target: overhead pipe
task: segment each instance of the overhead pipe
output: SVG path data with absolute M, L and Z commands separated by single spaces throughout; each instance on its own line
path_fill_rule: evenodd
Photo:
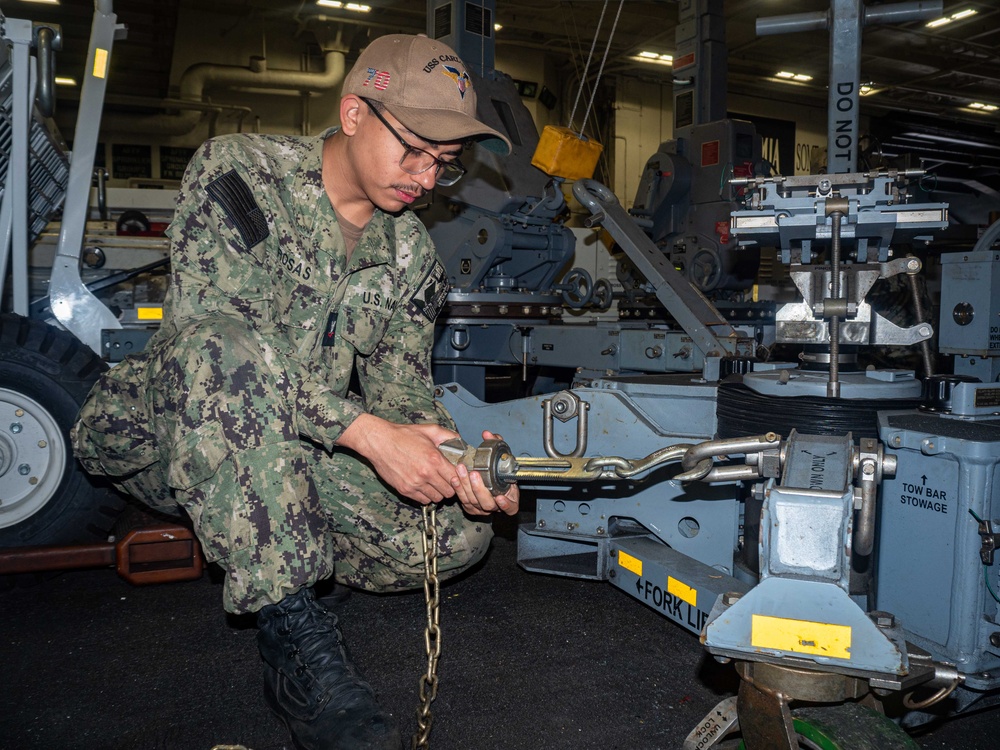
M 345 73 L 345 54 L 340 51 L 327 51 L 324 55 L 324 70 L 317 72 L 267 69 L 266 60 L 258 57 L 251 60 L 251 65 L 246 67 L 203 63 L 196 63 L 185 70 L 180 82 L 180 98 L 162 106 L 186 110 L 173 115 L 124 115 L 106 114 L 104 120 L 105 130 L 119 132 L 140 132 L 159 135 L 184 135 L 191 132 L 201 121 L 205 105 L 204 92 L 219 88 L 246 87 L 307 92 L 324 92 L 333 90 L 342 84 Z

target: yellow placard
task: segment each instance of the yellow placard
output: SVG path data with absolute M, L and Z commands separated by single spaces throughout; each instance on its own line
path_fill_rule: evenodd
M 109 57 L 109 50 L 100 48 L 96 48 L 95 53 L 93 71 L 94 77 L 104 79 L 107 73 Z
M 137 320 L 162 320 L 163 316 L 163 310 L 159 307 L 136 307 Z
M 844 659 L 850 659 L 852 631 L 850 626 L 774 617 L 754 614 L 752 620 L 751 645 L 756 648 L 775 649 L 790 652 Z
M 618 561 L 620 566 L 642 578 L 643 564 L 641 560 L 632 556 L 625 552 L 620 550 L 618 553 Z
M 667 585 L 667 592 L 677 598 L 687 603 L 692 607 L 697 607 L 697 590 L 672 577 L 668 576 Z

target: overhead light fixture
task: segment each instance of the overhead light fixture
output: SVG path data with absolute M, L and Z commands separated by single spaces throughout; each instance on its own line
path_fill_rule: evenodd
M 503 27 L 502 25 L 498 23 L 494 23 L 494 31 L 500 31 Z
M 867 96 L 873 94 L 878 93 L 882 90 L 876 88 L 874 83 L 866 83 L 860 85 L 859 90 L 859 96 Z
M 788 71 L 780 71 L 775 74 L 775 78 L 787 81 L 807 82 L 814 78 L 810 75 L 796 73 Z
M 371 6 L 352 2 L 343 2 L 340 0 L 317 0 L 317 5 L 320 6 L 347 10 L 357 12 L 362 12 L 366 13 L 371 11 Z
M 57 76 L 53 79 L 56 85 L 67 86 L 75 86 L 78 84 L 74 78 L 66 76 Z
M 58 5 L 61 0 L 24 0 L 25 2 L 29 2 L 39 4 L 45 4 Z
M 976 9 L 968 8 L 963 10 L 955 12 L 948 16 L 944 16 L 933 20 L 927 23 L 925 27 L 932 28 L 938 28 L 956 21 L 970 17 L 978 13 Z
M 1000 107 L 996 105 L 985 103 L 977 102 L 973 102 L 968 105 L 968 108 L 984 112 L 992 112 L 997 111 Z
M 669 66 L 673 64 L 673 56 L 669 54 L 653 52 L 651 51 L 641 51 L 635 55 L 630 58 L 636 61 L 654 63 Z

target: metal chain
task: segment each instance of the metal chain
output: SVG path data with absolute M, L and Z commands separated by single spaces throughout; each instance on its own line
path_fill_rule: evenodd
M 438 576 L 438 544 L 436 522 L 436 506 L 432 503 L 423 506 L 423 533 L 421 537 L 425 567 L 424 590 L 425 594 L 427 623 L 425 633 L 425 642 L 427 658 L 427 672 L 421 676 L 419 693 L 420 703 L 417 714 L 418 729 L 412 737 L 411 746 L 412 750 L 429 748 L 429 737 L 433 720 L 431 705 L 436 698 L 438 688 L 437 663 L 441 653 L 441 633 L 439 625 L 440 603 L 440 584 Z

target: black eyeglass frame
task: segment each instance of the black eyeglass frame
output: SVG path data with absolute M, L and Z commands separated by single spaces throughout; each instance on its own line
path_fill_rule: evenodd
M 446 187 L 456 184 L 467 172 L 464 166 L 457 158 L 450 161 L 444 161 L 425 150 L 408 143 L 391 125 L 372 102 L 366 98 L 362 98 L 371 111 L 404 148 L 404 152 L 399 161 L 399 167 L 408 174 L 415 175 L 423 174 L 433 167 L 437 169 L 436 184 Z M 413 171 L 402 164 L 412 152 L 429 157 L 432 161 L 424 168 L 417 171 Z

